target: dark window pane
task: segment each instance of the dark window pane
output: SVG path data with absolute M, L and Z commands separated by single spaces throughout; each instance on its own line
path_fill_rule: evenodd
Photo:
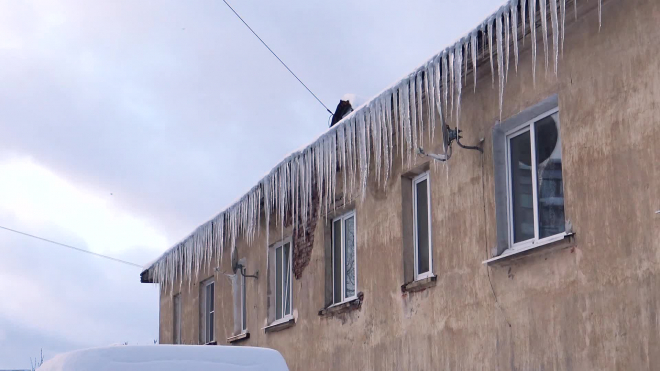
M 530 133 L 527 131 L 510 139 L 510 161 L 513 221 L 513 239 L 514 243 L 532 239 L 534 234 L 533 193 L 531 158 L 531 150 Z
M 275 301 L 276 308 L 276 319 L 282 318 L 282 268 L 283 270 L 282 264 L 282 260 L 283 256 L 282 251 L 282 247 L 277 247 L 275 256 L 276 262 L 276 278 L 275 282 L 276 290 L 275 288 L 276 302 Z
M 355 295 L 356 284 L 355 269 L 355 253 L 354 218 L 353 216 L 345 220 L 345 231 L 344 229 L 345 237 L 345 298 L 351 297 Z
M 242 305 L 241 303 L 242 311 L 242 328 L 244 331 L 247 327 L 247 320 L 246 315 L 247 317 L 246 300 L 246 288 L 245 284 L 246 284 L 244 276 L 241 276 L 242 282 L 241 286 L 242 288 Z
M 214 283 L 211 283 L 209 286 L 209 296 L 208 300 L 209 306 L 209 311 L 213 311 L 214 309 Z
M 284 268 L 284 280 L 283 284 L 284 296 L 283 294 L 284 302 L 284 315 L 290 314 L 290 310 L 291 300 L 290 301 L 291 293 L 291 271 L 289 262 L 290 256 L 290 243 L 287 243 L 284 247 L 284 254 L 283 258 Z
M 565 228 L 563 187 L 562 169 L 561 142 L 559 132 L 559 126 L 558 113 L 535 122 L 535 137 L 537 170 L 538 204 L 539 238 L 544 238 L 564 232 Z
M 334 293 L 333 298 L 334 303 L 338 303 L 342 301 L 341 292 L 342 281 L 341 278 L 342 271 L 341 268 L 341 220 L 338 220 L 333 223 L 333 283 Z
M 209 316 L 209 329 L 208 342 L 213 341 L 214 337 L 214 313 L 210 313 Z
M 430 270 L 429 257 L 429 238 L 428 203 L 428 193 L 427 191 L 428 183 L 426 179 L 416 184 L 416 226 L 417 240 L 418 274 L 426 273 Z

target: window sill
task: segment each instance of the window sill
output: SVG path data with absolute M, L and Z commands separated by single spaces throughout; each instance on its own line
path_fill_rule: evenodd
M 216 342 L 215 340 L 210 342 L 203 344 L 206 345 L 217 345 L 217 341 Z
M 246 340 L 250 338 L 250 334 L 249 332 L 245 332 L 240 334 L 227 338 L 227 342 L 230 343 L 234 343 L 239 342 L 243 340 Z
M 405 293 L 406 292 L 410 293 L 415 292 L 422 291 L 428 288 L 436 286 L 437 282 L 437 275 L 432 275 L 425 278 L 418 279 L 414 281 L 405 284 L 401 286 L 401 291 Z
M 295 324 L 295 320 L 293 316 L 290 315 L 274 322 L 268 326 L 264 328 L 265 333 L 277 332 L 291 327 Z
M 351 299 L 350 300 L 335 304 L 332 305 L 319 311 L 318 315 L 323 317 L 326 316 L 332 316 L 351 311 L 355 310 L 360 309 L 364 299 L 364 294 L 361 292 L 359 292 L 357 298 Z
M 572 242 L 574 242 L 575 233 L 564 233 L 548 239 L 540 243 L 534 244 L 513 250 L 511 249 L 506 250 L 500 255 L 484 261 L 481 263 L 488 265 L 505 260 L 526 256 L 542 248 L 554 246 L 562 246 L 562 248 L 572 246 Z

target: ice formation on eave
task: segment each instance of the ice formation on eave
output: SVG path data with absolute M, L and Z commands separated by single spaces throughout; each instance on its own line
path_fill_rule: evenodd
M 266 225 L 271 226 L 271 216 L 283 231 L 285 218 L 291 218 L 294 229 L 305 228 L 313 210 L 312 202 L 317 202 L 322 216 L 335 207 L 335 194 L 341 187 L 344 202 L 351 202 L 353 198 L 364 199 L 371 163 L 379 186 L 384 186 L 390 177 L 394 151 L 401 154 L 402 161 L 410 164 L 418 147 L 422 145 L 426 136 L 430 141 L 435 134 L 436 125 L 442 125 L 448 115 L 458 126 L 460 112 L 462 88 L 467 79 L 468 72 L 475 74 L 477 66 L 477 53 L 481 48 L 482 58 L 489 58 L 493 76 L 497 75 L 500 117 L 502 113 L 503 97 L 510 61 L 514 62 L 516 72 L 518 61 L 518 27 L 524 44 L 528 26 L 532 51 L 533 77 L 535 82 L 537 16 L 540 17 L 546 72 L 549 64 L 548 35 L 551 30 L 554 70 L 556 75 L 560 47 L 563 46 L 566 4 L 566 0 L 510 0 L 467 35 L 437 54 L 405 78 L 354 110 L 307 147 L 291 154 L 281 162 L 242 198 L 214 218 L 199 227 L 185 239 L 170 249 L 147 268 L 151 280 L 167 286 L 187 276 L 189 285 L 203 267 L 210 265 L 213 254 L 220 260 L 226 246 L 235 250 L 237 238 L 243 238 L 251 245 L 259 228 L 262 208 Z M 511 41 L 514 58 L 509 58 Z M 599 22 L 601 5 L 598 0 Z M 479 49 L 479 37 L 483 45 Z

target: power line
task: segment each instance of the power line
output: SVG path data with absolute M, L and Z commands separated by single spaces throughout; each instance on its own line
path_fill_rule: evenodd
M 301 80 L 276 54 L 257 34 L 246 22 L 230 5 L 226 0 L 222 0 L 231 10 L 244 24 L 279 61 L 305 88 L 309 92 L 327 111 L 331 115 L 333 115 L 333 112 L 313 93 Z
M 94 252 L 76 247 L 65 244 L 44 238 L 23 232 L 5 227 L 0 225 L 0 229 L 2 229 L 19 234 L 40 240 L 71 249 L 81 252 L 96 256 L 114 261 L 120 263 L 136 267 L 143 268 L 141 265 L 123 260 Z

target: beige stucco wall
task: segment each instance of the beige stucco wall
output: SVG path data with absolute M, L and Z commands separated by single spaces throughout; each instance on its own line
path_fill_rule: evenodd
M 612 0 L 604 3 L 602 28 L 599 32 L 597 12 L 584 13 L 566 32 L 565 50 L 560 62 L 559 77 L 544 73 L 542 43 L 539 52 L 536 87 L 532 85 L 530 42 L 522 49 L 518 74 L 511 68 L 505 94 L 504 119 L 554 94 L 559 95 L 566 216 L 572 222 L 576 236 L 573 248 L 552 248 L 490 266 L 490 278 L 500 306 L 495 301 L 484 260 L 488 258 L 496 238 L 491 129 L 499 117 L 497 88 L 491 89 L 489 66 L 481 67 L 476 95 L 470 83 L 464 90 L 461 122 L 466 144 L 485 138 L 485 155 L 456 148 L 448 167 L 430 166 L 433 237 L 433 267 L 438 285 L 419 293 L 401 294 L 403 281 L 400 159 L 395 160 L 395 175 L 385 191 L 377 191 L 373 182 L 363 203 L 357 205 L 358 290 L 365 294 L 362 309 L 330 318 L 317 315 L 324 302 L 324 229 L 329 226 L 321 218 L 316 229 L 312 258 L 301 279 L 293 282 L 293 306 L 297 320 L 295 326 L 280 332 L 265 334 L 267 295 L 265 232 L 249 247 L 239 243 L 239 258 L 246 258 L 249 274 L 259 269 L 260 279 L 247 279 L 248 327 L 251 338 L 239 344 L 279 349 L 292 370 L 433 370 L 437 369 L 532 370 L 650 370 L 660 368 L 659 217 L 653 213 L 660 208 L 660 168 L 657 144 L 660 140 L 660 3 L 656 0 Z M 221 272 L 216 273 L 216 340 L 224 345 L 233 328 L 231 283 Z M 199 286 L 183 284 L 183 342 L 197 344 L 199 336 Z M 169 290 L 160 297 L 160 342 L 172 342 L 172 302 Z M 220 270 L 231 273 L 229 255 L 226 251 Z M 277 241 L 281 232 L 273 226 L 270 243 Z M 199 276 L 198 282 L 213 275 L 209 270 Z

